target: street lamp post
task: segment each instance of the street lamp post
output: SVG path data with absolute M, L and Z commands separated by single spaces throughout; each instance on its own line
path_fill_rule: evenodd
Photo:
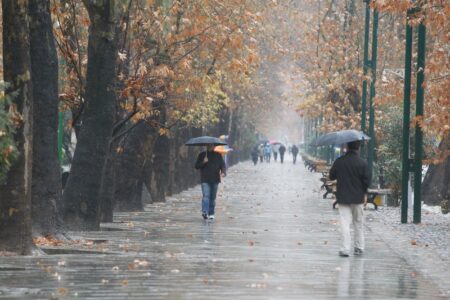
M 369 135 L 371 139 L 369 141 L 368 157 L 369 171 L 373 174 L 373 166 L 375 147 L 375 135 L 374 131 L 375 117 L 374 103 L 376 78 L 377 62 L 377 47 L 378 25 L 378 21 L 379 17 L 378 10 L 374 9 L 373 21 L 372 42 L 372 49 L 370 65 L 371 67 L 371 75 L 372 75 L 370 88 L 369 109 Z
M 413 223 L 421 223 L 421 194 L 422 172 L 423 141 L 423 133 L 420 122 L 423 122 L 424 100 L 424 86 L 423 88 L 424 80 L 426 35 L 426 28 L 422 20 L 418 27 L 418 41 L 417 64 L 416 89 L 416 111 L 415 140 L 415 155 L 414 178 L 414 206 Z
M 410 105 L 411 83 L 411 72 L 412 50 L 412 26 L 409 25 L 409 20 L 413 12 L 412 10 L 408 10 L 406 24 L 405 60 L 404 92 L 403 111 L 403 134 L 402 143 L 403 147 L 402 154 L 402 163 L 401 204 L 401 223 L 407 223 L 408 207 L 408 189 L 409 183 L 410 161 L 409 157 L 410 151 Z
M 366 123 L 367 91 L 367 80 L 366 78 L 369 66 L 368 58 L 369 44 L 369 38 L 370 16 L 370 10 L 369 3 L 370 2 L 366 1 L 365 14 L 365 20 L 364 43 L 364 48 L 363 69 L 363 73 L 364 77 L 362 91 L 361 115 L 361 130 L 366 133 Z

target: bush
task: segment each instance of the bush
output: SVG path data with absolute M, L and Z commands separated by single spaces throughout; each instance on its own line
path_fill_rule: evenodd
M 373 183 L 378 182 L 377 183 L 393 190 L 392 199 L 396 206 L 400 197 L 401 189 L 401 174 L 402 168 L 401 164 L 402 160 L 402 126 L 403 112 L 400 106 L 391 105 L 387 107 L 383 107 L 383 120 L 380 120 L 377 125 L 381 134 L 379 137 L 377 151 L 377 159 L 374 166 L 374 176 Z

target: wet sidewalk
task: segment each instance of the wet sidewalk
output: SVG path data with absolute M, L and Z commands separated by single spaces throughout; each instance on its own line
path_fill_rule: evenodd
M 82 242 L 68 246 L 46 247 L 49 255 L 38 257 L 0 257 L 0 298 L 35 299 L 63 298 L 146 299 L 448 299 L 430 277 L 425 276 L 411 265 L 381 237 L 373 212 L 367 214 L 366 251 L 362 257 L 339 258 L 339 217 L 337 211 L 331 209 L 331 200 L 323 200 L 318 174 L 310 173 L 301 165 L 288 162 L 283 165 L 279 163 L 259 164 L 242 163 L 229 170 L 229 175 L 220 186 L 215 221 L 204 221 L 200 214 L 200 191 L 198 187 L 169 198 L 167 202 L 147 206 L 145 212 L 116 214 L 114 223 L 102 224 L 103 232 L 70 233 Z

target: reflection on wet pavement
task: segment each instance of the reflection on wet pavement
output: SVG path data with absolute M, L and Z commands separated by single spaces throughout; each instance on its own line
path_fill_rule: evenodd
M 402 299 L 444 299 L 435 285 L 416 271 L 371 232 L 366 232 L 366 251 L 362 257 L 338 257 L 339 235 L 338 213 L 332 210 L 329 201 L 320 198 L 318 177 L 307 171 L 299 164 L 257 164 L 243 163 L 232 168 L 218 192 L 216 221 L 204 221 L 200 214 L 200 187 L 169 198 L 166 203 L 158 203 L 147 206 L 145 212 L 117 213 L 114 223 L 101 225 L 107 230 L 96 232 L 74 232 L 73 236 L 100 241 L 92 245 L 90 253 L 58 254 L 37 257 L 0 257 L 0 298 L 14 298 L 47 299 L 51 297 L 121 299 Z

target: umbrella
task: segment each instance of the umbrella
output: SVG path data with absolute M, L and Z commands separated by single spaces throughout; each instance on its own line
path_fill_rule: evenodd
M 222 154 L 226 154 L 231 151 L 232 151 L 234 150 L 227 145 L 219 145 L 214 148 L 214 152 L 216 152 Z
M 273 145 L 280 144 L 282 143 L 276 140 L 269 140 L 269 143 Z
M 316 146 L 335 145 L 339 145 L 348 143 L 354 141 L 361 141 L 368 140 L 371 138 L 363 133 L 363 132 L 355 130 L 342 130 L 325 134 L 317 138 L 312 144 Z
M 202 136 L 200 137 L 195 137 L 188 140 L 185 144 L 185 145 L 190 146 L 205 146 L 209 144 L 218 145 L 227 145 L 227 143 L 223 141 L 222 142 L 219 138 L 207 136 Z

